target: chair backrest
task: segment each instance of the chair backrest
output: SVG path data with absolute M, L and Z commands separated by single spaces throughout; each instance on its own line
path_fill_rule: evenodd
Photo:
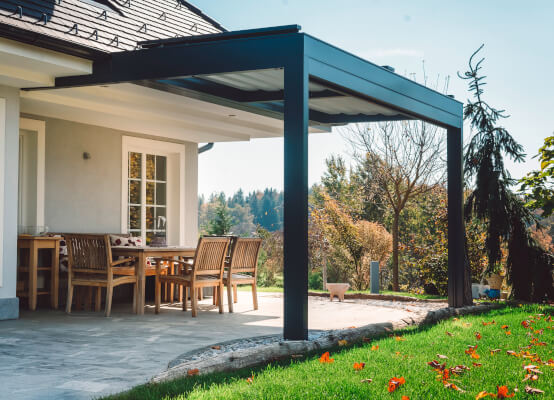
M 67 234 L 65 238 L 67 244 L 69 261 L 68 264 L 69 271 L 76 270 L 80 272 L 97 273 L 97 274 L 108 273 L 111 269 L 111 264 L 112 258 L 109 235 L 72 234 Z
M 223 276 L 224 265 L 231 239 L 230 237 L 201 237 L 199 240 L 193 264 L 193 272 L 195 276 L 200 275 L 216 275 Z
M 234 244 L 230 261 L 230 274 L 235 273 L 252 273 L 256 277 L 259 253 L 261 248 L 262 240 L 261 238 L 237 238 Z

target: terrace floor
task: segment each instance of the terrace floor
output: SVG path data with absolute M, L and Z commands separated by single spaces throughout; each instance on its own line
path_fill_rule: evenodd
M 235 313 L 219 315 L 210 298 L 203 301 L 197 318 L 193 319 L 189 312 L 183 313 L 178 306 L 165 306 L 157 316 L 149 305 L 144 316 L 130 314 L 130 305 L 115 306 L 111 318 L 104 318 L 102 313 L 78 312 L 68 315 L 61 311 L 42 310 L 35 312 L 22 311 L 20 320 L 0 322 L 0 398 L 19 399 L 88 399 L 122 391 L 146 382 L 155 375 L 165 370 L 169 362 L 184 353 L 222 342 L 242 338 L 283 333 L 283 296 L 276 293 L 259 293 L 259 311 L 252 311 L 251 293 L 239 291 L 239 301 L 235 306 Z M 414 303 L 368 300 L 351 300 L 330 303 L 327 298 L 309 297 L 309 328 L 319 330 L 338 329 L 396 320 L 421 312 L 444 307 L 442 303 Z

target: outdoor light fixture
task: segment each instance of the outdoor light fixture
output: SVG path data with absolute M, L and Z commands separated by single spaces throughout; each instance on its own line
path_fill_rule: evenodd
M 83 158 L 84 160 L 88 160 L 91 159 L 91 154 L 88 152 L 84 152 L 83 154 Z

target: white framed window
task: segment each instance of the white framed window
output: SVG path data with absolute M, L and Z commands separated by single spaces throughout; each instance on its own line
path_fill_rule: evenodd
M 183 144 L 158 141 L 124 136 L 122 150 L 122 169 L 123 173 L 122 182 L 122 232 L 145 238 L 146 244 L 150 244 L 155 236 L 166 238 L 167 244 L 182 245 L 184 238 L 184 159 L 185 149 Z

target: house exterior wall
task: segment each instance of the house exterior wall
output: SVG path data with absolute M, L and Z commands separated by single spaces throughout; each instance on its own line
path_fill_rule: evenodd
M 1 248 L 0 253 L 0 320 L 18 318 L 19 312 L 19 304 L 16 296 L 17 262 L 17 230 L 18 176 L 19 132 L 19 90 L 17 89 L 0 86 L 0 191 L 0 208 L 0 244 Z
M 45 225 L 53 232 L 96 233 L 121 232 L 121 224 L 122 212 L 121 208 L 122 190 L 122 136 L 145 137 L 133 133 L 57 119 L 34 116 L 27 116 L 33 119 L 44 120 L 46 124 L 45 175 Z M 185 183 L 184 187 L 185 215 L 185 236 L 184 240 L 186 245 L 195 244 L 197 239 L 197 182 L 198 178 L 197 153 L 197 143 L 171 141 L 185 146 Z M 90 154 L 90 159 L 85 160 L 83 156 L 84 151 Z M 148 139 L 163 141 L 162 137 Z

